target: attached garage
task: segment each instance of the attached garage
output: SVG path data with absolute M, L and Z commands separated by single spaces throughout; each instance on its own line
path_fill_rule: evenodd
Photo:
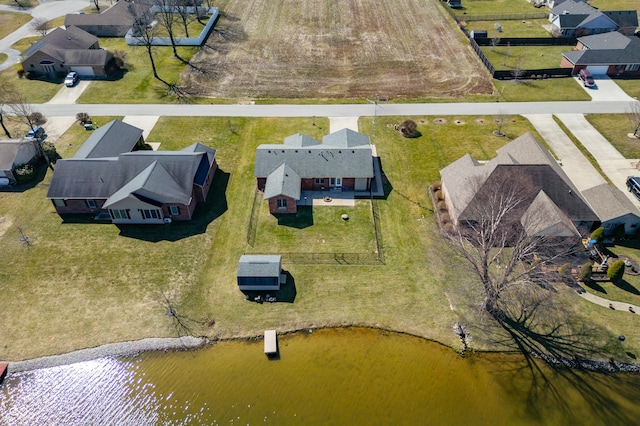
M 95 75 L 94 72 L 93 67 L 87 66 L 73 66 L 72 65 L 71 70 L 76 72 L 79 76 L 84 77 L 92 77 Z
M 593 75 L 606 75 L 609 67 L 608 65 L 600 66 L 596 66 L 590 65 L 592 66 L 587 66 L 587 70 Z

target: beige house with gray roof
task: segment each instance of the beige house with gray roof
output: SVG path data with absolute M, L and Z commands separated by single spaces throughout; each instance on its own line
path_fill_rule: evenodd
M 497 185 L 507 185 L 511 182 L 526 182 L 533 190 L 528 192 L 525 199 L 514 214 L 520 214 L 520 223 L 529 235 L 544 236 L 575 237 L 586 236 L 599 221 L 598 217 L 547 149 L 538 142 L 530 133 L 526 133 L 496 151 L 498 155 L 485 163 L 481 163 L 468 154 L 441 170 L 442 190 L 451 221 L 457 227 L 477 221 L 483 198 L 489 190 Z
M 583 191 L 583 195 L 599 217 L 606 236 L 612 235 L 617 228 L 623 226 L 625 235 L 633 235 L 637 234 L 640 227 L 640 211 L 626 196 L 622 191 L 608 184 L 605 183 Z

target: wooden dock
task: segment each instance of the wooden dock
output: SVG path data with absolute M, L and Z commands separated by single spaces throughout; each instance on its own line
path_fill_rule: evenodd
M 269 356 L 277 355 L 278 351 L 277 337 L 276 330 L 265 330 L 264 337 L 264 353 Z

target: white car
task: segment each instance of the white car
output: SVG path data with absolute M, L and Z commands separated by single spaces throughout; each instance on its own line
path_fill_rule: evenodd
M 79 76 L 76 72 L 72 71 L 73 72 L 69 72 L 65 78 L 64 83 L 67 87 L 71 87 L 75 85 L 79 80 Z

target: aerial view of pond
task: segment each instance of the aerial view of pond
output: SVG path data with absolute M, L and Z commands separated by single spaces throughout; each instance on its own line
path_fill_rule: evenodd
M 446 424 L 503 425 L 574 424 L 587 425 L 637 424 L 640 418 L 640 375 L 587 373 L 569 370 L 553 370 L 542 363 L 530 364 L 522 356 L 499 354 L 471 354 L 463 358 L 449 348 L 415 337 L 367 329 L 328 329 L 279 336 L 280 359 L 268 359 L 263 353 L 262 341 L 238 341 L 219 343 L 204 349 L 188 351 L 151 352 L 127 357 L 107 358 L 9 375 L 0 389 L 0 425 L 88 425 L 211 424 L 368 424 Z

